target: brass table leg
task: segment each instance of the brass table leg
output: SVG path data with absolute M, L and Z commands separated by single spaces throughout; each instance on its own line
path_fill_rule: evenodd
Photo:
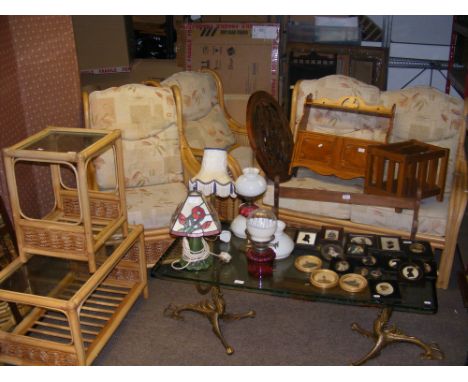
M 164 314 L 175 319 L 183 319 L 180 312 L 187 311 L 191 311 L 199 313 L 207 317 L 211 324 L 214 332 L 225 348 L 228 355 L 234 354 L 234 349 L 227 343 L 222 334 L 219 323 L 220 318 L 227 321 L 239 320 L 244 318 L 251 317 L 251 318 L 255 317 L 255 311 L 251 310 L 245 313 L 237 314 L 230 314 L 225 312 L 225 302 L 222 294 L 218 286 L 212 286 L 207 291 L 203 292 L 200 287 L 197 287 L 198 291 L 204 294 L 211 289 L 211 302 L 207 299 L 194 304 L 189 304 L 180 306 L 176 306 L 171 304 L 164 310 Z
M 351 364 L 355 366 L 361 365 L 380 354 L 381 350 L 387 345 L 396 342 L 402 342 L 411 343 L 420 347 L 425 351 L 421 355 L 421 359 L 444 359 L 444 354 L 436 343 L 427 344 L 415 337 L 406 335 L 394 325 L 388 326 L 388 322 L 392 312 L 392 308 L 386 307 L 381 312 L 374 322 L 373 327 L 374 332 L 373 333 L 362 328 L 356 323 L 351 324 L 352 329 L 365 336 L 374 339 L 375 343 L 373 347 L 368 354 L 358 361 Z

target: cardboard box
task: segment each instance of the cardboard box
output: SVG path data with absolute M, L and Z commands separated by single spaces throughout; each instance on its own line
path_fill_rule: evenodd
M 198 70 L 202 68 L 208 68 L 216 71 L 221 77 L 225 93 L 242 94 L 250 94 L 261 89 L 270 93 L 276 98 L 278 95 L 278 85 L 279 57 L 278 53 L 280 30 L 279 24 L 273 23 L 192 23 L 184 24 L 185 58 L 185 70 Z
M 79 67 L 81 72 L 100 73 L 129 72 L 133 55 L 132 52 L 131 35 L 132 31 L 131 24 L 131 18 L 128 16 L 72 16 L 73 27 Z

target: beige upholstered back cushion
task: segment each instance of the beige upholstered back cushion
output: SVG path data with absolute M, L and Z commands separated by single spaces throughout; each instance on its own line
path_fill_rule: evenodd
M 391 143 L 410 139 L 414 139 L 450 149 L 448 170 L 447 171 L 446 191 L 450 190 L 454 168 L 454 160 L 456 156 L 460 134 L 464 134 L 463 106 L 463 100 L 448 95 L 434 88 L 426 86 L 419 86 L 402 90 L 382 92 L 381 98 L 384 105 L 396 104 L 396 110 L 393 130 L 390 139 Z
M 223 148 L 228 148 L 235 143 L 235 137 L 228 125 L 222 109 L 218 103 L 218 99 L 216 83 L 212 75 L 205 73 L 191 71 L 177 72 L 162 82 L 162 85 L 169 86 L 175 85 L 179 87 L 182 97 L 185 135 L 191 147 L 202 149 L 206 147 Z
M 153 87 L 137 84 L 130 84 L 91 93 L 89 99 L 91 128 L 102 129 L 118 129 L 122 130 L 123 146 L 124 168 L 126 187 L 137 187 L 183 181 L 182 166 L 180 155 L 175 103 L 171 89 L 167 87 Z M 115 187 L 114 160 L 112 151 L 110 150 L 94 160 L 99 188 L 106 189 Z
M 372 116 L 313 108 L 311 108 L 308 121 L 306 126 L 307 130 L 323 133 L 384 142 L 389 127 L 388 119 Z M 306 98 L 310 93 L 313 99 L 325 98 L 335 101 L 345 97 L 360 97 L 366 104 L 373 105 L 380 104 L 380 91 L 377 87 L 366 84 L 353 78 L 341 75 L 332 75 L 315 80 L 305 80 L 301 81 L 297 95 L 297 109 L 295 119 L 296 127 L 300 120 L 303 114 L 303 106 Z

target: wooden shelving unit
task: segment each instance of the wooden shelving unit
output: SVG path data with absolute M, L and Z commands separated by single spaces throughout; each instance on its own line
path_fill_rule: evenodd
M 447 94 L 450 90 L 450 86 L 453 86 L 458 93 L 464 98 L 468 98 L 468 16 L 454 16 L 450 49 L 447 84 L 446 83 L 446 90 Z

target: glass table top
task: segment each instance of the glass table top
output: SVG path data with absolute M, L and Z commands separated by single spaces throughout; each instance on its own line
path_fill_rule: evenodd
M 46 135 L 35 141 L 27 143 L 19 148 L 21 150 L 47 151 L 52 152 L 59 152 L 63 153 L 70 152 L 80 152 L 98 141 L 106 135 L 105 133 L 95 132 L 83 129 L 83 132 L 67 131 L 49 131 Z
M 52 296 L 60 284 L 66 279 L 73 282 L 77 290 L 94 274 L 89 272 L 88 263 L 85 261 L 79 261 L 46 256 L 34 255 L 27 262 L 23 264 L 0 283 L 0 290 L 5 290 L 41 296 Z M 106 242 L 96 254 L 96 262 L 99 267 L 112 255 L 122 242 L 122 237 L 118 232 Z
M 368 286 L 359 293 L 351 293 L 341 289 L 338 285 L 329 289 L 323 289 L 313 286 L 309 280 L 310 273 L 303 272 L 297 269 L 294 263 L 299 256 L 308 255 L 321 256 L 319 249 L 306 249 L 296 247 L 290 256 L 284 259 L 274 261 L 273 272 L 271 276 L 259 279 L 250 275 L 247 270 L 246 240 L 232 236 L 230 243 L 223 243 L 219 241 L 211 242 L 212 252 L 217 253 L 224 251 L 229 252 L 233 259 L 228 263 L 223 263 L 215 257 L 212 268 L 202 271 L 196 271 L 176 270 L 171 267 L 171 262 L 179 258 L 181 253 L 182 239 L 177 239 L 164 256 L 151 271 L 152 277 L 194 282 L 247 291 L 317 301 L 366 306 L 388 306 L 401 311 L 412 311 L 422 313 L 435 313 L 437 309 L 437 298 L 435 286 L 435 279 L 423 279 L 416 281 L 401 282 L 397 274 L 384 272 L 382 277 L 378 279 L 368 278 Z M 386 297 L 375 292 L 376 286 L 381 282 L 389 282 L 395 289 L 395 293 Z M 354 265 L 352 272 L 356 273 L 358 263 L 356 259 L 348 259 L 350 263 Z M 331 268 L 333 263 L 323 259 L 322 268 Z M 290 237 L 295 237 L 294 231 L 289 230 Z

